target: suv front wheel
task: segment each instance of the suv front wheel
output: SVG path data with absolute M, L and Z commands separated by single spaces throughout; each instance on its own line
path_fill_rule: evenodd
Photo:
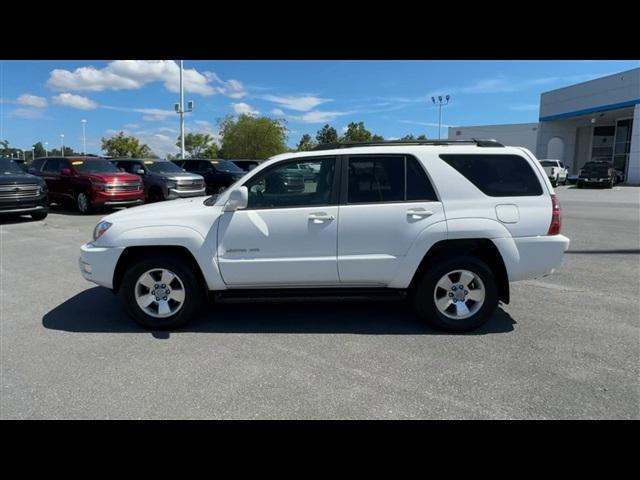
M 437 328 L 450 331 L 467 331 L 477 328 L 486 323 L 497 308 L 498 301 L 497 288 L 494 275 L 488 265 L 475 257 L 463 257 L 455 259 L 447 259 L 438 263 L 428 270 L 417 285 L 413 293 L 413 305 L 419 316 L 427 321 Z
M 185 324 L 195 316 L 203 304 L 204 296 L 202 288 L 194 272 L 180 260 L 170 256 L 156 256 L 138 262 L 130 266 L 124 275 L 120 292 L 129 313 L 136 322 L 147 329 L 175 329 Z

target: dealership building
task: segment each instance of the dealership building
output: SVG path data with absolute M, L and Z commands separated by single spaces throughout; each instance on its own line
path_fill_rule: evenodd
M 506 145 L 527 147 L 540 159 L 560 159 L 569 169 L 570 174 L 575 174 L 588 160 L 604 160 L 612 163 L 614 167 L 624 173 L 625 183 L 640 185 L 640 68 L 630 70 L 543 93 L 540 98 L 538 123 L 457 127 L 448 127 L 448 139 L 492 138 Z

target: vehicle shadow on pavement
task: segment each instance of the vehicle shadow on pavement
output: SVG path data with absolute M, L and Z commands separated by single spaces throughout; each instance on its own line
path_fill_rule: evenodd
M 433 329 L 417 318 L 407 303 L 401 301 L 367 302 L 345 301 L 337 302 L 244 303 L 211 304 L 195 321 L 175 332 L 232 333 L 272 333 L 329 334 L 344 333 L 370 335 L 414 335 L 418 334 L 437 335 L 451 335 Z M 148 333 L 159 339 L 169 339 L 171 332 L 159 331 L 153 332 L 142 329 L 129 317 L 121 303 L 109 290 L 101 287 L 94 287 L 81 292 L 45 314 L 42 320 L 44 328 L 72 332 L 105 333 Z M 500 307 L 489 321 L 479 329 L 462 335 L 477 335 L 512 332 L 516 321 Z
M 18 216 L 16 215 L 14 216 L 6 214 L 1 216 L 0 217 L 0 226 L 4 225 L 29 223 L 36 222 L 42 220 L 35 220 L 30 217 L 26 215 L 22 216 Z

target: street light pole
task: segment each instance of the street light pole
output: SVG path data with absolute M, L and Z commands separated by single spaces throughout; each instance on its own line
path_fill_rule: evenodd
M 86 119 L 82 119 L 81 122 L 82 126 L 83 142 L 83 155 L 86 155 L 86 145 L 85 126 L 87 122 L 87 120 Z
M 180 102 L 175 104 L 175 111 L 179 114 L 180 120 L 181 153 L 180 154 L 181 159 L 185 159 L 185 146 L 184 123 L 184 114 L 193 110 L 193 101 L 189 101 L 187 109 L 185 111 L 184 104 L 184 96 L 183 73 L 183 60 L 180 60 L 179 78 L 180 98 Z
M 48 142 L 44 142 L 45 148 L 45 157 L 48 157 Z
M 64 156 L 64 134 L 60 134 L 61 140 L 61 156 Z
M 32 163 L 35 159 L 35 146 L 32 146 Z
M 438 105 L 439 110 L 438 125 L 438 139 L 441 139 L 441 127 L 442 113 L 442 109 L 443 105 L 447 105 L 448 104 L 450 99 L 450 94 L 446 94 L 444 101 L 442 96 L 438 96 L 436 101 L 436 98 L 432 96 L 431 99 L 434 105 Z

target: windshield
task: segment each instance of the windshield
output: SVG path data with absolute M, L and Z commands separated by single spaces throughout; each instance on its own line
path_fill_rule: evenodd
M 23 169 L 13 160 L 9 158 L 0 158 L 0 171 L 4 174 L 20 173 L 24 173 Z
M 175 164 L 169 161 L 144 161 L 144 166 L 150 171 L 156 173 L 176 173 L 183 172 L 183 170 Z
M 595 171 L 607 171 L 610 167 L 610 165 L 606 164 L 590 163 L 588 163 L 584 165 L 583 169 Z
M 543 167 L 556 167 L 557 165 L 557 163 L 553 161 L 542 161 L 540 162 Z
M 77 173 L 118 173 L 121 171 L 109 161 L 105 159 L 106 160 L 71 161 L 71 164 Z
M 211 163 L 217 170 L 225 172 L 240 173 L 244 173 L 244 171 L 231 161 L 227 160 L 212 160 Z

